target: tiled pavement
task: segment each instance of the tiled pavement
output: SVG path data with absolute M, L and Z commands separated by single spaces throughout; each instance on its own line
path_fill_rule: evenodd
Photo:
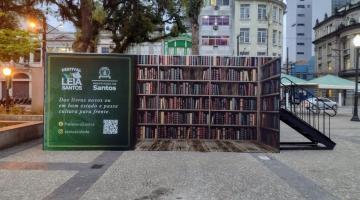
M 126 200 L 167 199 L 205 199 L 264 200 L 272 199 L 276 200 L 301 199 L 327 200 L 336 199 L 360 199 L 360 123 L 350 122 L 350 114 L 342 113 L 332 120 L 333 138 L 337 144 L 334 151 L 282 151 L 278 154 L 217 152 L 204 153 L 198 152 L 157 152 L 135 151 L 124 152 L 112 151 L 43 151 L 39 140 L 28 143 L 12 148 L 0 151 L 0 200 L 12 199 L 122 199 Z M 288 126 L 282 125 L 281 130 L 282 141 L 296 140 L 302 141 Z

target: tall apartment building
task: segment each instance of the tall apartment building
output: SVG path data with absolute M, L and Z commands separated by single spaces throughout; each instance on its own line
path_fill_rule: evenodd
M 199 17 L 200 31 L 200 54 L 205 55 L 235 55 L 258 56 L 281 56 L 282 52 L 283 22 L 283 17 L 286 6 L 281 0 L 212 0 L 210 1 L 204 1 L 204 6 Z
M 341 8 L 349 4 L 355 4 L 359 2 L 360 2 L 360 0 L 332 0 L 332 15 L 335 14 L 336 10 Z
M 287 2 L 287 19 L 286 30 L 287 34 L 286 38 L 287 46 L 289 49 L 289 61 L 293 63 L 301 61 L 307 61 L 311 58 L 312 54 L 312 0 L 292 0 Z

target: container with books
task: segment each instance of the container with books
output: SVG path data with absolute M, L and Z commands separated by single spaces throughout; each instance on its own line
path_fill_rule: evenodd
M 281 66 L 277 59 L 266 57 L 231 57 L 209 56 L 172 56 L 138 55 L 137 60 L 137 116 L 136 133 L 139 141 L 150 140 L 223 141 L 230 141 L 249 142 L 263 144 L 277 152 L 278 149 L 277 143 L 272 141 L 276 127 L 269 124 L 279 119 L 275 112 L 279 109 L 273 102 L 276 98 L 277 82 L 279 70 L 266 75 L 271 66 Z M 270 114 L 265 112 L 269 110 L 274 111 L 275 120 Z M 268 137 L 266 129 L 272 131 Z

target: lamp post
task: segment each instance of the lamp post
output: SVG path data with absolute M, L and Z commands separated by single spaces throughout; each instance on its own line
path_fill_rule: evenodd
M 11 68 L 7 67 L 5 67 L 2 72 L 6 79 L 6 97 L 5 101 L 6 113 L 9 113 L 10 109 L 10 99 L 9 90 L 11 87 L 11 76 L 12 72 Z
M 359 65 L 359 58 L 360 40 L 360 35 L 356 35 L 354 39 L 353 38 L 353 43 L 355 47 L 355 52 L 356 52 L 355 56 L 356 58 L 355 75 L 355 88 L 354 103 L 354 107 L 353 116 L 351 119 L 351 121 L 360 121 L 358 114 L 358 87 Z

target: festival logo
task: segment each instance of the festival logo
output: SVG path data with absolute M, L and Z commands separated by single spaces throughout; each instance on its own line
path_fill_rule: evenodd
M 111 70 L 108 68 L 110 67 L 102 66 L 104 67 L 100 67 L 99 72 L 98 80 L 92 80 L 93 86 L 93 90 L 96 91 L 116 91 L 117 89 L 117 80 L 111 80 Z
M 63 68 L 62 71 L 62 90 L 82 90 L 81 73 L 81 69 L 79 68 L 75 68 L 75 67 L 73 68 Z

